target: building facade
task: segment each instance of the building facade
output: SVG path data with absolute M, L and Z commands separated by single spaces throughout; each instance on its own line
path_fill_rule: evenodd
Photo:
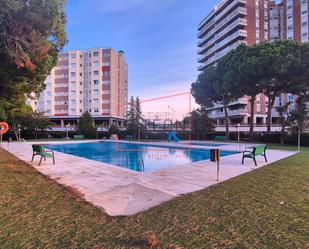
M 51 120 L 56 128 L 62 128 L 67 126 L 74 127 L 77 123 L 80 116 L 87 111 L 92 115 L 98 127 L 104 128 L 108 127 L 111 123 L 116 123 L 121 126 L 125 118 L 125 114 L 127 106 L 128 88 L 128 67 L 123 52 L 108 48 L 93 48 L 86 51 L 74 50 L 64 53 L 59 54 L 57 65 L 52 70 L 45 82 L 47 88 L 40 94 L 39 98 L 31 103 L 32 107 L 39 112 L 44 112 Z
M 241 44 L 251 45 L 266 41 L 273 41 L 283 39 L 289 39 L 304 42 L 308 42 L 309 37 L 308 26 L 309 19 L 308 18 L 308 0 L 283 0 L 280 2 L 265 0 L 223 0 L 198 24 L 198 61 L 199 65 L 198 69 L 201 71 L 214 64 L 227 53 Z M 250 112 L 249 97 L 244 96 L 243 98 L 236 100 L 229 105 L 228 110 L 231 124 L 241 124 L 246 127 L 250 120 Z M 265 129 L 266 123 L 268 100 L 265 95 L 261 94 L 257 96 L 255 107 L 255 113 L 254 122 L 256 126 L 256 130 L 261 130 Z M 292 103 L 289 108 L 293 110 L 296 103 L 296 96 L 289 94 L 283 94 L 276 99 L 275 107 L 272 111 L 272 116 L 273 130 L 279 130 L 279 114 L 276 110 L 277 106 L 283 105 L 288 102 Z M 220 125 L 224 125 L 224 114 L 222 105 L 217 105 L 210 109 L 209 115 L 217 125 L 217 130 L 220 130 Z M 222 131 L 225 128 L 221 127 Z

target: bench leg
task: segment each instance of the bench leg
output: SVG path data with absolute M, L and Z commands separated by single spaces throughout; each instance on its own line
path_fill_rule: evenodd
M 35 155 L 33 154 L 31 161 L 32 162 L 33 162 Z
M 266 154 L 264 154 L 265 161 L 268 162 L 267 159 Z
M 43 157 L 42 155 L 40 159 L 39 165 L 40 167 Z
M 55 163 L 55 157 L 53 155 L 53 166 Z
M 244 157 L 242 157 L 242 166 L 244 163 Z
M 255 157 L 253 158 L 255 165 L 256 167 L 257 165 L 256 158 Z

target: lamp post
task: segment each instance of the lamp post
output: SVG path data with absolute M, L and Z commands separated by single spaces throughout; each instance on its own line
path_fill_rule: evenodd
M 18 126 L 18 141 L 21 141 L 21 128 L 22 127 Z
M 297 126 L 298 130 L 298 149 L 299 153 L 301 150 L 300 145 L 301 147 L 301 131 L 299 123 L 296 121 L 293 123 Z
M 240 150 L 240 123 L 238 123 L 237 126 L 237 137 L 239 148 L 239 152 Z
M 69 133 L 68 135 L 69 131 L 70 124 L 67 124 L 66 127 L 66 138 L 68 141 L 69 137 Z

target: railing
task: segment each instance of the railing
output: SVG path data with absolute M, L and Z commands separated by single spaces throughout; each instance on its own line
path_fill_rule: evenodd
M 200 39 L 202 35 L 207 31 L 209 27 L 219 20 L 221 18 L 236 5 L 240 3 L 245 3 L 248 1 L 246 0 L 236 0 L 225 9 L 217 15 L 215 14 L 216 16 L 208 23 L 198 32 L 198 36 Z M 215 11 L 218 12 L 218 10 Z M 232 12 L 233 14 L 235 13 L 233 12 Z
M 228 110 L 228 115 L 231 116 L 240 115 L 244 115 L 248 114 L 248 109 L 239 109 L 235 110 Z M 225 113 L 223 112 L 213 112 L 209 114 L 209 117 L 212 118 L 224 117 L 225 115 Z

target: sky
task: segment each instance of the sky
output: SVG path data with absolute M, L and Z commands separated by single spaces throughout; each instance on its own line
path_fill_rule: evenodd
M 63 50 L 78 49 L 87 49 L 93 47 L 112 47 L 117 50 L 123 50 L 128 64 L 129 88 L 129 96 L 138 96 L 141 100 L 190 91 L 190 85 L 196 78 L 198 74 L 197 67 L 197 25 L 212 9 L 219 0 L 68 0 L 66 6 L 68 43 Z M 188 111 L 188 96 L 181 96 L 147 103 L 142 106 L 144 112 L 164 112 L 173 109 L 177 118 Z

